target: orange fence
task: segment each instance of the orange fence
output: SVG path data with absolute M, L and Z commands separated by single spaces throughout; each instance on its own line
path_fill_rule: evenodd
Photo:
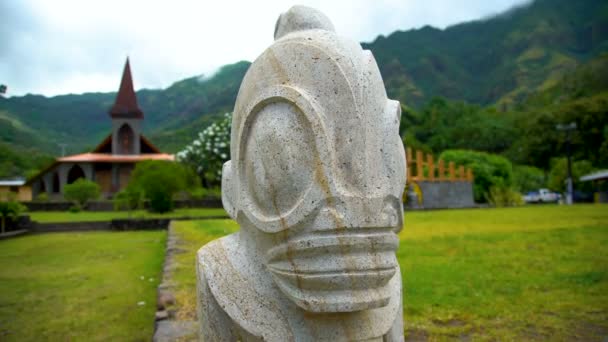
M 407 182 L 426 181 L 473 181 L 473 174 L 472 170 L 461 165 L 457 169 L 453 162 L 449 162 L 446 166 L 443 160 L 435 161 L 433 155 L 429 154 L 425 154 L 421 151 L 415 151 L 415 159 L 410 147 L 406 149 L 407 171 Z

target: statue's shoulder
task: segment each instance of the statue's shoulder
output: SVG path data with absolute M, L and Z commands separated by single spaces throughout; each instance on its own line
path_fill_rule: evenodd
M 197 291 L 199 316 L 206 318 L 201 321 L 200 330 L 200 336 L 206 341 L 224 341 L 247 340 L 242 338 L 243 335 L 230 317 L 224 310 L 218 300 L 224 302 L 221 297 L 217 298 L 212 289 L 217 281 L 222 281 L 222 273 L 226 268 L 226 264 L 229 262 L 226 257 L 226 245 L 232 244 L 234 237 L 227 236 L 210 242 L 197 251 Z
M 204 341 L 263 341 L 263 335 L 256 327 L 260 323 L 242 313 L 244 302 L 250 302 L 252 298 L 258 298 L 259 294 L 251 293 L 247 279 L 243 276 L 242 268 L 247 266 L 237 263 L 234 256 L 239 253 L 239 246 L 237 233 L 210 242 L 197 251 L 197 265 L 199 308 L 199 316 L 207 318 L 202 321 L 201 333 Z
M 197 261 L 200 266 L 203 266 L 203 270 L 207 270 L 225 267 L 230 263 L 229 256 L 232 250 L 236 249 L 237 239 L 236 233 L 211 241 L 199 249 L 197 253 Z

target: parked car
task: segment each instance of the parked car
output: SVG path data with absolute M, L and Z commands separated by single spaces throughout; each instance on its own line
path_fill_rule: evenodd
M 561 198 L 561 194 L 551 191 L 547 189 L 539 189 L 538 191 L 534 191 L 530 192 L 523 196 L 523 200 L 527 203 L 553 203 L 558 202 Z
M 539 191 L 532 191 L 523 195 L 523 201 L 527 203 L 536 203 L 540 201 L 540 196 L 538 192 Z

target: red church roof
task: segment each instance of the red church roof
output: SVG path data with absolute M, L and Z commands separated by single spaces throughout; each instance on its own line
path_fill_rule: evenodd
M 130 67 L 129 59 L 127 58 L 124 68 L 119 91 L 116 97 L 115 103 L 111 108 L 109 113 L 111 117 L 126 118 L 143 118 L 143 113 L 139 107 L 138 107 L 136 95 L 134 90 Z
M 115 155 L 103 153 L 85 153 L 81 154 L 62 157 L 57 159 L 58 162 L 102 162 L 125 163 L 132 163 L 147 160 L 157 160 L 174 161 L 174 156 L 170 154 L 160 153 L 149 154 L 129 155 Z

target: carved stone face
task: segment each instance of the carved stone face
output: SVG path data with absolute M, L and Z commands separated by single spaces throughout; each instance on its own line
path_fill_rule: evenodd
M 398 134 L 400 111 L 399 102 L 388 100 L 375 59 L 370 52 L 362 50 L 357 43 L 338 37 L 329 26 L 290 32 L 281 25 L 281 19 L 276 27 L 281 37 L 252 64 L 242 83 L 233 115 L 231 160 L 224 166 L 223 199 L 225 208 L 241 225 L 243 234 L 254 241 L 255 251 L 281 291 L 301 308 L 314 312 L 349 312 L 385 306 L 391 296 L 389 283 L 399 269 L 395 255 L 399 241 L 397 235 L 402 226 L 403 212 L 401 198 L 405 182 L 405 161 L 403 145 Z M 289 18 L 288 23 L 297 27 L 298 13 L 285 13 L 281 18 Z M 316 19 L 325 26 L 332 25 L 328 21 Z

